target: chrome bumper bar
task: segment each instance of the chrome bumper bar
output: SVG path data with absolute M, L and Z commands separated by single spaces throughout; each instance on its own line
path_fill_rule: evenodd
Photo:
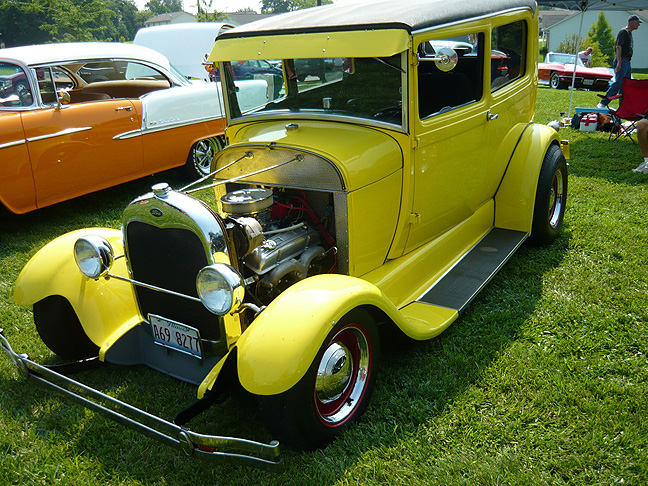
M 30 360 L 27 355 L 15 353 L 0 328 L 0 348 L 7 353 L 23 377 L 30 379 L 66 397 L 119 423 L 135 430 L 168 446 L 181 450 L 190 456 L 195 456 L 214 460 L 218 462 L 258 467 L 274 470 L 282 466 L 278 441 L 273 441 L 268 444 L 237 438 L 199 434 L 155 416 L 76 381 L 45 366 L 40 365 Z

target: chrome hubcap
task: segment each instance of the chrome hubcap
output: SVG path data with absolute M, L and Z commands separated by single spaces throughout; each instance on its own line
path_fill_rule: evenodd
M 368 382 L 371 363 L 371 347 L 364 329 L 351 325 L 340 330 L 329 342 L 318 365 L 314 394 L 315 408 L 320 419 L 326 426 L 338 426 L 348 420 L 361 401 Z
M 215 155 L 215 151 L 212 143 L 208 140 L 202 140 L 196 144 L 194 151 L 194 164 L 197 169 L 204 174 L 209 174 L 211 167 L 211 163 Z
M 347 387 L 351 379 L 351 374 L 353 366 L 353 358 L 346 347 L 338 343 L 333 343 L 325 352 L 319 366 L 316 381 L 316 391 L 317 397 L 321 403 L 327 404 L 339 398 Z
M 562 212 L 564 201 L 564 182 L 562 170 L 558 170 L 554 175 L 550 191 L 549 200 L 549 223 L 552 228 L 556 228 L 559 222 Z

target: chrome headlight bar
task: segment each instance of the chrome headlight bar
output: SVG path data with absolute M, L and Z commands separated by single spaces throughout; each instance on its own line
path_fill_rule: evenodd
M 197 291 L 199 298 L 159 287 L 110 273 L 111 268 L 116 258 L 112 246 L 105 238 L 95 235 L 88 235 L 78 239 L 74 245 L 74 258 L 81 273 L 90 279 L 112 278 L 130 283 L 141 287 L 200 302 L 211 312 L 220 316 L 239 311 L 243 305 L 243 301 L 245 294 L 244 281 L 238 272 L 231 266 L 223 263 L 217 263 L 204 267 L 198 274 L 196 282 Z

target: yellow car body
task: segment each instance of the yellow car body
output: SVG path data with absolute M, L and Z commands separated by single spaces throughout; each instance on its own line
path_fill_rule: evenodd
M 215 156 L 210 177 L 201 182 L 216 198 L 205 204 L 188 195 L 201 187 L 176 192 L 161 186 L 131 203 L 124 213 L 122 230 L 88 229 L 62 236 L 42 249 L 23 270 L 16 284 L 15 301 L 32 306 L 58 295 L 68 301 L 101 360 L 126 364 L 140 362 L 198 385 L 199 400 L 217 392 L 227 380 L 235 380 L 260 400 L 271 430 L 293 445 L 309 449 L 327 442 L 362 414 L 371 393 L 378 356 L 378 327 L 394 326 L 414 340 L 435 338 L 453 322 L 529 235 L 535 243 L 550 243 L 561 231 L 567 191 L 567 169 L 555 129 L 533 123 L 537 82 L 538 11 L 534 1 L 499 0 L 488 5 L 460 0 L 452 7 L 446 2 L 374 2 L 362 9 L 335 5 L 279 16 L 224 32 L 218 37 L 208 60 L 219 66 L 229 145 Z M 234 84 L 231 63 L 251 60 L 280 61 L 283 77 L 265 74 Z M 201 338 L 201 352 L 156 337 L 158 323 Z M 97 274 L 82 275 L 85 255 L 74 246 L 80 238 L 96 252 Z M 244 83 L 267 87 L 268 99 L 251 106 Z M 219 317 L 195 308 L 200 301 Z M 104 238 L 87 243 L 85 234 Z M 167 364 L 159 350 L 176 361 Z

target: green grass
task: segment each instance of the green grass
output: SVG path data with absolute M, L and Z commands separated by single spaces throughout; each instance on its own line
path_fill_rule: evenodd
M 604 133 L 582 133 L 565 128 L 559 135 L 571 141 L 570 189 L 564 234 L 547 248 L 522 247 L 460 319 L 438 338 L 425 343 L 399 339 L 386 345 L 375 392 L 364 419 L 327 448 L 308 454 L 284 448 L 287 471 L 278 474 L 215 464 L 189 458 L 17 378 L 8 360 L 0 356 L 0 485 L 375 485 L 640 485 L 648 483 L 648 341 L 646 296 L 648 292 L 648 176 L 630 172 L 641 160 L 637 146 L 626 140 L 608 142 Z M 120 210 L 132 197 L 149 189 L 152 177 L 22 216 L 3 215 L 0 219 L 0 323 L 16 349 L 43 363 L 54 360 L 33 329 L 30 310 L 12 303 L 12 286 L 22 266 L 45 242 L 66 231 L 91 226 L 119 227 Z M 176 410 L 192 402 L 194 389 L 148 369 L 111 367 L 82 375 L 83 381 L 131 403 L 170 418 Z M 256 414 L 254 400 L 236 397 L 212 409 L 197 421 L 196 430 L 268 441 L 270 437 Z M 569 92 L 539 88 L 536 122 L 547 123 L 567 111 Z M 593 105 L 599 100 L 593 92 L 576 91 L 574 106 Z

